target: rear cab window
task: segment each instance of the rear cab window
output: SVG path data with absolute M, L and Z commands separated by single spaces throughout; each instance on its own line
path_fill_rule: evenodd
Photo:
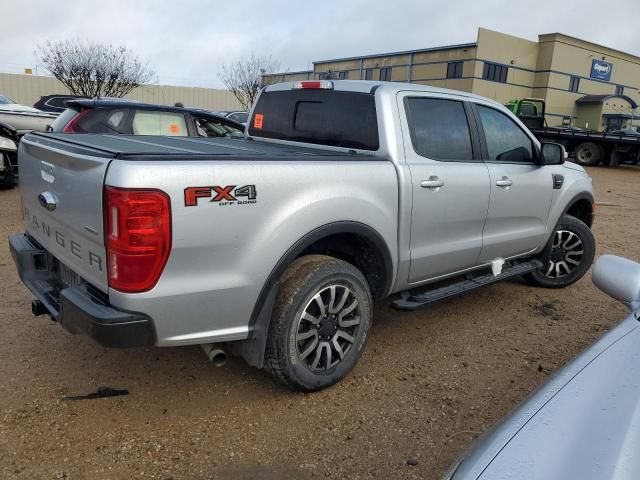
M 373 94 L 347 91 L 306 89 L 302 90 L 268 91 L 261 93 L 249 123 L 249 132 L 250 136 L 373 151 L 378 150 L 379 142 L 375 98 Z

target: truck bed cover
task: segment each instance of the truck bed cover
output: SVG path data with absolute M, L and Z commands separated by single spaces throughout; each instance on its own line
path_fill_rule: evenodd
M 266 160 L 296 158 L 303 156 L 323 157 L 318 160 L 340 157 L 361 157 L 372 160 L 373 153 L 343 152 L 319 148 L 290 145 L 248 139 L 152 136 L 46 133 L 39 132 L 29 134 L 29 140 L 40 145 L 61 148 L 60 142 L 72 146 L 94 150 L 106 156 L 127 160 L 162 159 L 166 157 L 173 159 L 208 159 L 233 157 L 234 160 L 248 159 L 257 160 Z

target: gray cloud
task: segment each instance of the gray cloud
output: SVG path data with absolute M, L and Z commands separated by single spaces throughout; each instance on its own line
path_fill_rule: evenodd
M 0 34 L 0 71 L 17 71 L 36 64 L 35 52 L 37 45 L 46 41 L 75 37 L 127 45 L 156 70 L 160 83 L 196 86 L 221 86 L 218 76 L 222 64 L 252 52 L 277 58 L 285 69 L 297 70 L 309 68 L 314 60 L 469 42 L 475 40 L 479 26 L 534 40 L 538 34 L 558 31 L 640 56 L 640 36 L 636 21 L 640 16 L 640 2 L 625 2 L 615 7 L 607 2 L 543 0 L 536 1 L 460 0 L 456 1 L 402 0 L 379 2 L 361 0 L 312 2 L 283 0 L 231 2 L 197 0 L 167 1 L 103 1 L 37 0 L 28 2 L 5 0 L 3 4 Z

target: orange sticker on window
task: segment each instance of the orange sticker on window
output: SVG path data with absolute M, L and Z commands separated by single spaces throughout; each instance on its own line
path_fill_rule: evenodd
M 170 125 L 169 123 L 169 132 L 173 134 L 177 134 L 180 133 L 180 127 L 179 125 L 175 123 L 171 123 Z
M 263 127 L 263 119 L 264 115 L 262 114 L 255 114 L 254 117 L 254 128 L 258 129 L 262 129 Z

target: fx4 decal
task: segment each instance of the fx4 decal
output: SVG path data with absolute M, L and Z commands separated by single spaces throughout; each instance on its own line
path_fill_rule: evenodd
M 257 193 L 255 185 L 247 185 L 240 187 L 232 184 L 227 186 L 211 186 L 189 187 L 185 188 L 184 195 L 185 206 L 189 207 L 198 205 L 198 199 L 203 198 L 211 198 L 210 202 L 217 202 L 219 206 L 253 204 L 257 203 Z

